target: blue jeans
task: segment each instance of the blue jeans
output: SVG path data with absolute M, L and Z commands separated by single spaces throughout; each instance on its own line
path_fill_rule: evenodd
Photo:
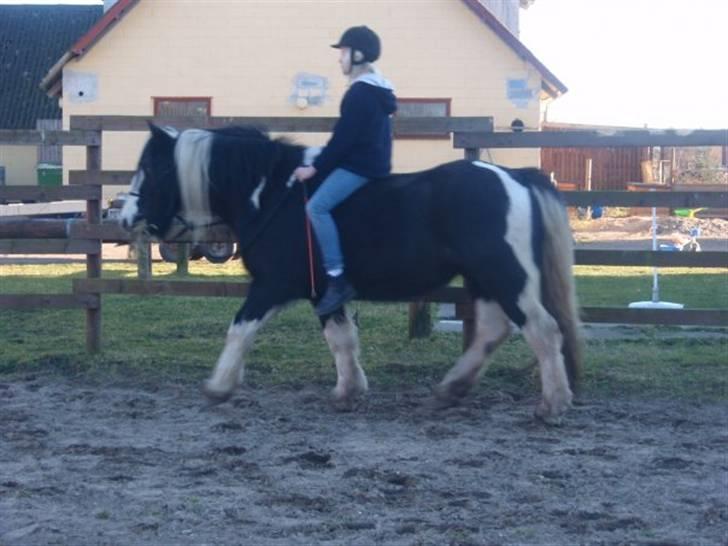
M 324 266 L 327 272 L 339 269 L 344 269 L 344 265 L 337 228 L 330 212 L 334 208 L 362 186 L 367 183 L 368 179 L 344 169 L 335 169 L 324 181 L 309 200 L 306 208 L 317 238 L 323 257 Z

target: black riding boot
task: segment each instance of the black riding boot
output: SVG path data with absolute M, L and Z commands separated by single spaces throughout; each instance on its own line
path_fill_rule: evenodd
M 315 310 L 318 316 L 329 315 L 353 299 L 357 295 L 354 289 L 348 282 L 343 274 L 336 276 L 327 276 L 328 282 L 327 288 L 323 297 L 316 306 Z

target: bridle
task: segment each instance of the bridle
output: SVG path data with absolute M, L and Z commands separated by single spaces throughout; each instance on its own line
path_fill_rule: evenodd
M 179 239 L 189 232 L 189 233 L 193 233 L 198 230 L 209 228 L 224 224 L 223 220 L 216 220 L 212 222 L 197 225 L 191 222 L 178 212 L 174 214 L 173 219 L 177 221 L 182 227 L 177 233 L 170 237 L 165 237 L 165 240 L 172 243 L 179 242 Z M 148 236 L 152 236 L 149 232 L 149 227 L 159 227 L 154 224 L 146 224 L 142 234 Z M 137 191 L 129 191 L 128 194 L 133 197 L 140 198 L 140 193 Z
M 239 241 L 239 252 L 242 256 L 261 236 L 291 194 L 296 181 L 292 173 L 285 185 L 285 189 L 281 197 L 269 211 L 266 216 L 251 235 Z M 303 193 L 305 224 L 307 239 L 307 244 L 311 297 L 316 298 L 313 245 L 310 221 L 305 209 L 308 201 L 308 191 L 305 182 L 301 184 Z M 178 221 L 183 227 L 173 236 L 164 238 L 169 242 L 179 242 L 180 238 L 189 232 L 193 234 L 196 230 L 209 228 L 225 224 L 222 220 L 197 225 L 191 222 L 178 212 L 174 214 L 173 219 Z M 140 192 L 131 190 L 127 194 L 140 199 Z M 153 224 L 145 224 L 144 235 L 150 236 L 149 229 Z M 255 220 L 249 223 L 248 227 L 252 226 Z

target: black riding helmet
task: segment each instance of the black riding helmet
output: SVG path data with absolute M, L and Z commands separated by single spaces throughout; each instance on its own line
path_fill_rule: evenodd
M 356 26 L 348 29 L 344 32 L 337 44 L 333 44 L 331 47 L 336 48 L 349 47 L 352 51 L 352 64 L 356 65 L 375 61 L 379 58 L 381 51 L 381 47 L 380 40 L 376 33 L 366 26 Z

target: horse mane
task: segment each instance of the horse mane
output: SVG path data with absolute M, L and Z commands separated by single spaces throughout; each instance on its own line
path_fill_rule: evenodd
M 300 164 L 304 147 L 283 138 L 272 138 L 264 128 L 253 126 L 227 126 L 205 130 L 211 141 L 208 162 L 211 170 L 212 186 L 208 188 L 218 197 L 210 195 L 210 199 L 214 200 L 218 208 L 226 209 L 229 205 L 220 195 L 231 195 L 231 192 L 238 195 L 256 209 L 261 208 L 261 203 L 280 190 L 288 180 L 293 170 Z
M 207 131 L 215 135 L 223 137 L 230 137 L 235 139 L 261 141 L 278 143 L 287 146 L 292 146 L 298 148 L 302 146 L 293 140 L 284 136 L 271 138 L 268 130 L 262 127 L 254 126 L 242 126 L 228 126 L 217 128 L 208 129 Z
M 246 139 L 271 140 L 267 131 L 262 128 L 254 126 L 227 126 L 218 128 L 208 129 L 208 131 L 216 135 L 234 137 Z

